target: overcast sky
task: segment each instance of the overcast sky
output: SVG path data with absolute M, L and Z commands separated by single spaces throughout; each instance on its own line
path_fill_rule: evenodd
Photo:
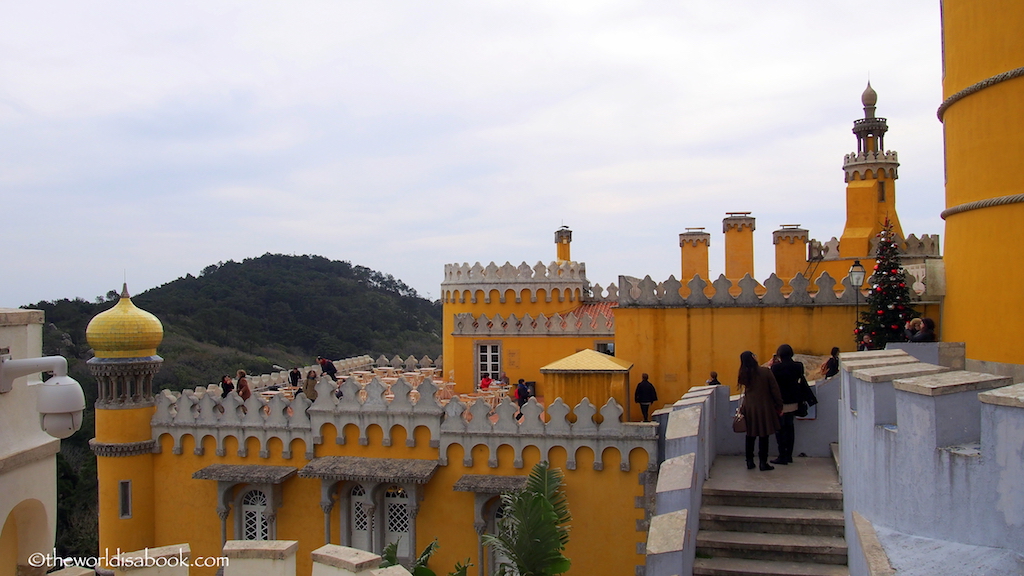
M 886 147 L 899 152 L 898 209 L 905 233 L 944 233 L 941 125 L 934 114 L 941 100 L 940 24 L 938 0 L 837 2 L 791 1 L 379 2 L 203 2 L 5 2 L 0 27 L 0 195 L 3 260 L 0 307 L 75 296 L 91 299 L 119 287 L 125 274 L 135 294 L 217 263 L 273 253 L 322 255 L 393 274 L 425 295 L 437 299 L 445 263 L 554 260 L 554 231 L 563 224 L 573 229 L 572 258 L 586 263 L 589 280 L 604 286 L 623 274 L 660 280 L 679 273 L 678 233 L 703 225 L 711 235 L 711 274 L 723 272 L 721 221 L 727 211 L 750 211 L 757 221 L 755 254 L 760 281 L 775 269 L 771 233 L 782 224 L 801 224 L 822 241 L 841 235 L 845 216 L 843 155 L 856 149 L 851 122 L 863 116 L 860 97 L 868 78 L 878 93 L 878 115 L 889 119 Z

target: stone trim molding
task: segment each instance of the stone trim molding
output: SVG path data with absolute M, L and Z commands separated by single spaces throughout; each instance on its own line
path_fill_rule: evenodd
M 845 173 L 845 182 L 860 179 L 877 178 L 881 173 L 893 180 L 898 179 L 898 154 L 894 151 L 872 151 L 859 153 L 851 153 L 844 156 L 843 166 Z
M 937 116 L 940 122 L 944 121 L 944 115 L 947 109 L 958 101 L 964 98 L 996 84 L 1019 77 L 1024 76 L 1024 67 L 1020 67 L 993 76 L 974 84 L 955 93 L 942 102 L 937 111 Z
M 60 439 L 53 439 L 44 443 L 0 458 L 0 474 L 5 473 L 28 464 L 54 456 L 60 451 Z
M 585 274 L 585 263 L 569 262 L 552 262 L 546 266 L 541 261 L 532 267 L 524 262 L 517 267 L 507 262 L 499 268 L 493 261 L 484 268 L 479 262 L 471 266 L 467 264 L 445 264 L 444 279 L 441 285 L 443 302 L 466 302 L 465 292 L 469 291 L 471 303 L 477 303 L 477 291 L 483 292 L 485 304 L 491 302 L 491 290 L 498 290 L 500 303 L 506 303 L 506 290 L 513 290 L 517 304 L 522 301 L 524 291 L 529 291 L 530 302 L 537 302 L 537 291 L 545 290 L 545 302 L 552 302 L 552 292 L 557 293 L 558 302 L 564 302 L 568 292 L 568 300 L 573 302 L 589 292 L 589 283 Z
M 624 410 L 614 399 L 610 399 L 599 411 L 604 420 L 598 424 L 594 417 L 599 410 L 585 398 L 571 411 L 576 417 L 576 423 L 569 422 L 570 408 L 559 397 L 547 407 L 548 422 L 542 418 L 543 408 L 532 398 L 521 408 L 524 415 L 522 422 L 515 420 L 516 404 L 506 397 L 493 411 L 498 417 L 493 424 L 488 416 L 491 410 L 486 403 L 477 401 L 467 409 L 457 396 L 446 405 L 438 460 L 442 466 L 448 466 L 448 447 L 457 444 L 463 447 L 463 466 L 470 467 L 474 466 L 473 448 L 478 445 L 486 445 L 489 451 L 488 465 L 493 468 L 498 466 L 497 453 L 500 445 L 509 445 L 514 451 L 513 467 L 524 468 L 522 452 L 528 445 L 539 448 L 542 459 L 548 459 L 550 450 L 557 447 L 563 448 L 567 455 L 566 469 L 576 470 L 576 453 L 581 448 L 589 448 L 594 454 L 594 470 L 604 470 L 603 453 L 606 448 L 614 448 L 620 453 L 620 470 L 629 472 L 629 456 L 632 449 L 639 448 L 645 450 L 648 456 L 648 468 L 657 469 L 657 425 L 652 423 L 624 423 L 619 420 Z M 471 416 L 469 421 L 463 416 L 467 412 Z
M 89 441 L 89 446 L 97 457 L 125 457 L 153 453 L 156 447 L 156 440 L 151 440 L 126 443 L 105 443 L 96 441 L 95 437 Z
M 940 217 L 945 220 L 949 216 L 960 213 L 974 210 L 1024 202 L 1024 194 L 1010 195 L 970 202 L 948 208 L 940 213 Z
M 366 400 L 360 400 L 360 385 L 352 378 L 342 384 L 343 399 L 336 399 L 330 377 L 317 384 L 318 399 L 312 403 L 301 393 L 291 402 L 276 394 L 266 405 L 255 395 L 243 403 L 234 391 L 225 398 L 200 388 L 176 394 L 165 390 L 157 397 L 157 407 L 151 423 L 156 452 L 160 451 L 159 438 L 166 433 L 173 439 L 173 454 L 182 454 L 182 438 L 189 434 L 195 441 L 194 454 L 203 455 L 203 438 L 214 437 L 218 456 L 226 456 L 224 439 L 235 436 L 241 457 L 247 457 L 246 440 L 256 437 L 260 447 L 259 458 L 269 458 L 269 439 L 278 438 L 284 446 L 282 458 L 291 459 L 293 440 L 302 440 L 306 460 L 314 459 L 313 447 L 325 440 L 320 431 L 329 423 L 339 432 L 349 424 L 357 425 L 360 445 L 368 445 L 367 428 L 377 424 L 383 431 L 383 445 L 390 446 L 393 426 L 402 426 L 406 431 L 406 446 L 415 446 L 414 430 L 421 425 L 430 431 L 430 446 L 439 449 L 439 464 L 447 465 L 448 448 L 457 444 L 464 448 L 464 466 L 473 467 L 472 448 L 484 444 L 489 450 L 488 465 L 496 468 L 498 448 L 505 444 L 514 448 L 514 467 L 523 468 L 523 450 L 529 446 L 536 446 L 545 459 L 553 448 L 563 448 L 567 454 L 567 469 L 576 469 L 576 453 L 581 448 L 589 448 L 594 454 L 594 470 L 602 470 L 604 450 L 612 447 L 620 453 L 620 470 L 630 471 L 630 452 L 638 448 L 647 452 L 649 472 L 657 467 L 657 425 L 653 423 L 621 423 L 622 407 L 612 398 L 599 410 L 585 398 L 572 411 L 577 420 L 570 423 L 568 406 L 559 398 L 544 409 L 533 399 L 523 407 L 524 419 L 520 422 L 516 420 L 517 405 L 507 397 L 492 412 L 498 417 L 492 422 L 490 405 L 479 400 L 468 407 L 457 397 L 442 407 L 435 397 L 436 387 L 427 380 L 419 385 L 420 400 L 413 404 L 410 398 L 411 387 L 401 378 L 390 387 L 395 398 L 389 402 L 384 398 L 385 388 L 377 378 L 365 386 Z M 345 436 L 335 436 L 335 443 L 344 444 Z M 599 424 L 595 418 L 599 411 L 602 420 Z
M 528 313 L 521 318 L 512 313 L 506 320 L 499 313 L 490 318 L 485 314 L 477 316 L 470 313 L 455 314 L 453 335 L 460 336 L 472 335 L 495 336 L 614 336 L 614 317 L 602 314 L 594 316 L 584 313 L 577 317 L 576 312 L 571 311 L 564 316 L 557 313 L 549 318 L 541 312 L 535 319 Z
M 704 290 L 709 284 L 697 274 L 687 283 L 691 293 L 685 298 L 678 293 L 682 284 L 672 276 L 664 282 L 656 283 L 647 275 L 643 280 L 627 276 L 620 276 L 619 307 L 683 307 L 692 308 L 725 307 L 776 307 L 842 305 L 856 305 L 855 291 L 851 286 L 848 278 L 842 279 L 843 293 L 835 294 L 836 281 L 825 271 L 815 282 L 817 293 L 809 292 L 809 280 L 799 273 L 788 283 L 792 290 L 787 296 L 782 293 L 783 281 L 773 274 L 763 283 L 764 293 L 761 297 L 755 292 L 762 286 L 747 274 L 738 283 L 742 290 L 740 295 L 734 297 L 728 292 L 734 284 L 723 275 L 713 282 L 714 296 L 706 296 Z M 908 284 L 913 285 L 917 278 L 906 272 Z

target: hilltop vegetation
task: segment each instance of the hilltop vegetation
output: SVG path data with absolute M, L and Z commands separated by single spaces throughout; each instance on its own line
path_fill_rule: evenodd
M 376 357 L 381 354 L 438 358 L 441 352 L 441 304 L 420 298 L 415 291 L 394 277 L 342 261 L 333 261 L 317 256 L 291 256 L 267 254 L 258 258 L 220 263 L 205 268 L 198 277 L 190 275 L 132 296 L 134 304 L 156 315 L 164 325 L 164 339 L 158 350 L 165 362 L 154 380 L 154 387 L 179 390 L 217 382 L 221 376 L 243 368 L 253 375 L 270 372 L 275 364 L 286 367 L 311 365 L 318 354 L 334 359 L 365 354 Z M 45 311 L 46 321 L 43 332 L 44 355 L 64 355 L 69 361 L 69 374 L 80 382 L 86 394 L 87 406 L 81 431 L 63 441 L 58 460 L 57 552 L 62 555 L 96 556 L 98 546 L 96 460 L 87 443 L 95 435 L 94 404 L 98 388 L 85 363 L 94 355 L 84 335 L 90 319 L 113 305 L 120 292 L 112 290 L 92 303 L 79 298 L 23 306 Z
M 335 359 L 363 354 L 438 356 L 441 350 L 441 305 L 419 297 L 416 291 L 394 277 L 343 261 L 333 261 L 317 256 L 265 255 L 257 258 L 221 263 L 205 268 L 198 277 L 189 275 L 131 297 L 136 305 L 156 315 L 164 325 L 165 337 L 158 351 L 165 363 L 154 381 L 157 387 L 179 389 L 217 381 L 221 374 L 243 369 L 256 374 L 271 371 L 274 364 L 287 367 L 310 364 L 317 354 Z M 79 299 L 37 303 L 26 307 L 44 310 L 48 324 L 44 343 L 48 351 L 86 360 L 91 356 L 84 332 L 92 317 L 111 306 L 118 296 L 112 289 L 104 302 L 92 303 Z

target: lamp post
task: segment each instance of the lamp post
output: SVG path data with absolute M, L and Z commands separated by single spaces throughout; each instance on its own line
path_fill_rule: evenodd
M 861 287 L 865 279 L 866 271 L 858 259 L 854 263 L 849 269 L 848 274 L 851 284 L 855 291 L 855 328 L 859 322 L 859 296 Z

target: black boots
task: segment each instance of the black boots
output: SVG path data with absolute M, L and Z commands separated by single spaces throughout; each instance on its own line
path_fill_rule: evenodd
M 758 445 L 758 454 L 760 465 L 759 467 L 761 471 L 773 470 L 775 468 L 768 464 L 768 455 L 769 439 L 767 435 L 763 437 L 757 437 Z M 755 465 L 753 460 L 754 454 L 754 445 L 755 437 L 747 436 L 746 438 L 745 453 L 747 468 L 754 469 Z

